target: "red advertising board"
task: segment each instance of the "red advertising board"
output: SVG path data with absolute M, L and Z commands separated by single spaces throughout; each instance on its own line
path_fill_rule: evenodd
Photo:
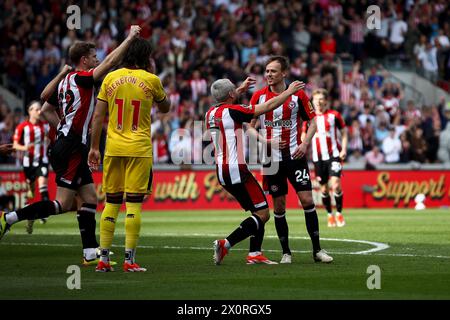
M 419 193 L 425 194 L 425 207 L 441 207 L 450 205 L 450 171 L 353 171 L 347 170 L 342 178 L 345 208 L 372 208 L 415 207 L 414 197 Z M 223 190 L 218 182 L 214 171 L 156 171 L 154 175 L 153 192 L 144 205 L 144 210 L 178 210 L 201 209 L 234 209 L 239 208 L 238 204 L 227 192 Z M 16 205 L 20 207 L 26 203 L 26 185 L 23 174 L 19 172 L 0 172 L 3 186 L 7 192 L 14 195 L 16 199 Z M 100 205 L 104 200 L 104 195 L 101 190 L 102 174 L 97 171 L 94 175 L 98 198 Z M 298 201 L 294 191 L 290 185 L 287 200 L 287 208 L 299 208 Z M 49 188 L 50 196 L 54 198 L 56 187 L 54 181 L 54 174 L 50 172 L 49 181 Z M 318 183 L 314 183 L 313 193 L 316 204 L 321 205 L 321 200 Z M 261 183 L 261 174 L 255 170 L 255 175 Z

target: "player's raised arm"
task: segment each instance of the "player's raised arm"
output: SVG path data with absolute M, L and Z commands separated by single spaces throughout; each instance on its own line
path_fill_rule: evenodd
M 94 82 L 104 77 L 107 72 L 119 63 L 122 57 L 127 49 L 134 38 L 138 37 L 141 29 L 138 25 L 132 25 L 128 36 L 121 44 L 121 45 L 114 50 L 104 59 L 100 65 L 95 68 L 93 74 Z
M 257 104 L 255 107 L 255 111 L 254 115 L 255 117 L 273 110 L 275 109 L 286 101 L 291 95 L 304 88 L 305 84 L 299 81 L 295 81 L 290 84 L 288 88 L 279 95 L 261 104 Z
M 91 125 L 92 126 L 91 141 L 91 146 L 88 157 L 88 166 L 94 170 L 98 170 L 100 163 L 100 158 L 101 158 L 99 149 L 101 132 L 102 130 L 102 126 L 106 112 L 108 108 L 108 102 L 98 99 Z
M 57 88 L 58 85 L 71 70 L 72 72 L 72 67 L 66 64 L 63 67 L 59 74 L 52 80 L 48 83 L 42 92 L 40 96 L 40 98 L 42 102 L 43 103 L 49 99 L 52 94 Z
M 41 113 L 41 117 L 49 123 L 51 127 L 57 128 L 58 124 L 59 124 L 60 120 L 59 116 L 55 109 L 56 107 L 51 104 L 47 102 L 45 102 L 42 108 Z

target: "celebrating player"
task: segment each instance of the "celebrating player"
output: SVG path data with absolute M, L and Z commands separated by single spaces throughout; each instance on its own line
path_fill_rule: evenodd
M 279 104 L 276 109 L 259 117 L 261 128 L 266 130 L 266 141 L 269 145 L 274 141 L 279 141 L 280 148 L 276 149 L 272 148 L 270 162 L 278 162 L 279 171 L 274 174 L 265 174 L 263 178 L 264 190 L 272 195 L 274 204 L 274 213 L 276 230 L 282 247 L 283 253 L 280 263 L 291 263 L 292 259 L 288 236 L 289 232 L 286 216 L 286 195 L 288 191 L 287 179 L 292 184 L 303 207 L 307 230 L 312 242 L 313 250 L 313 259 L 317 262 L 330 263 L 333 259 L 320 246 L 318 218 L 312 196 L 312 187 L 310 179 L 308 164 L 305 155 L 316 129 L 316 125 L 313 119 L 315 115 L 308 98 L 302 89 L 291 95 L 283 104 Z M 286 87 L 285 79 L 289 70 L 288 59 L 282 56 L 272 56 L 266 63 L 265 75 L 268 86 L 254 93 L 251 99 L 252 104 L 261 103 L 276 98 Z M 305 137 L 301 139 L 301 121 L 310 123 L 311 125 Z M 256 127 L 256 120 L 252 120 L 252 126 Z
M 106 194 L 106 204 L 101 217 L 100 226 L 100 237 L 101 257 L 96 268 L 96 272 L 104 272 L 113 271 L 109 258 L 117 218 L 125 193 L 126 208 L 125 229 L 126 233 L 125 242 L 125 260 L 123 266 L 124 272 L 143 272 L 147 270 L 139 266 L 135 260 L 136 249 L 141 226 L 141 219 L 142 203 L 151 186 L 152 170 L 151 111 L 153 102 L 157 103 L 159 111 L 167 113 L 170 107 L 170 101 L 163 88 L 160 79 L 147 70 L 151 70 L 150 57 L 152 50 L 149 42 L 140 38 L 133 40 L 123 59 L 123 68 L 110 73 L 105 77 L 98 96 L 98 101 L 93 119 L 91 147 L 88 158 L 89 164 L 93 169 L 97 169 L 100 163 L 100 154 L 99 147 L 101 131 L 104 117 L 107 110 L 109 115 L 103 173 L 103 190 Z
M 270 217 L 267 200 L 259 184 L 249 170 L 244 160 L 242 123 L 249 122 L 255 117 L 271 111 L 283 103 L 293 94 L 305 86 L 299 81 L 294 82 L 283 92 L 278 97 L 259 104 L 252 104 L 248 106 L 234 104 L 238 95 L 248 89 L 256 81 L 251 78 L 247 78 L 241 87 L 236 90 L 235 86 L 229 79 L 221 79 L 214 82 L 211 86 L 211 94 L 218 104 L 210 108 L 205 117 L 206 127 L 210 132 L 212 141 L 214 146 L 218 180 L 224 189 L 234 196 L 244 210 L 251 212 L 251 216 L 243 221 L 238 228 L 225 239 L 214 241 L 214 262 L 219 265 L 231 247 L 250 236 L 254 238 L 254 249 L 247 257 L 247 264 L 263 263 L 268 264 L 276 264 L 264 256 L 261 251 L 261 247 L 265 230 L 264 226 Z
M 56 174 L 57 193 L 55 201 L 42 201 L 34 203 L 22 209 L 8 213 L 0 212 L 0 240 L 13 224 L 26 219 L 33 220 L 67 212 L 72 209 L 75 195 L 79 195 L 83 202 L 78 212 L 78 219 L 83 248 L 83 265 L 90 265 L 96 262 L 98 245 L 95 234 L 96 223 L 95 217 L 97 198 L 90 169 L 87 164 L 88 147 L 86 146 L 91 119 L 94 107 L 94 83 L 102 78 L 113 67 L 118 64 L 124 53 L 134 38 L 139 35 L 140 26 L 131 26 L 129 35 L 122 44 L 107 56 L 103 62 L 99 64 L 94 44 L 83 42 L 76 42 L 69 50 L 70 59 L 76 66 L 74 71 L 68 73 L 58 85 L 57 89 L 43 106 L 42 113 L 51 126 L 58 128 L 58 135 L 50 153 L 50 161 Z M 61 121 L 55 108 L 61 109 Z
M 317 131 L 314 135 L 312 142 L 312 158 L 315 169 L 316 177 L 321 186 L 322 200 L 328 214 L 328 227 L 342 227 L 346 224 L 342 214 L 343 202 L 343 194 L 341 186 L 341 181 L 342 161 L 345 161 L 348 140 L 346 126 L 341 114 L 337 111 L 329 109 L 328 102 L 328 93 L 326 89 L 316 89 L 312 94 L 316 115 Z M 331 205 L 330 192 L 333 191 L 336 204 L 336 218 L 333 214 Z M 339 141 L 337 131 L 340 131 L 342 142 L 342 147 Z M 306 122 L 302 130 L 306 133 Z M 329 187 L 329 181 L 331 185 L 331 190 Z

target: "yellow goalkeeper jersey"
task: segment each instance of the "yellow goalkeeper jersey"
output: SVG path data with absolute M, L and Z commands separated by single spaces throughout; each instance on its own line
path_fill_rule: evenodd
M 142 69 L 136 69 L 122 68 L 108 74 L 103 81 L 97 99 L 108 102 L 109 121 L 108 125 L 105 155 L 112 156 L 143 157 L 152 157 L 151 126 L 151 109 L 154 102 L 162 102 L 165 98 L 165 93 L 160 80 L 157 76 Z

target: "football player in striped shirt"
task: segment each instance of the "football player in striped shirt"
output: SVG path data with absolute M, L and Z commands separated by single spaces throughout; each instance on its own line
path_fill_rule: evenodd
M 326 89 L 318 89 L 313 91 L 312 96 L 314 108 L 315 106 L 317 130 L 313 137 L 311 146 L 312 150 L 312 159 L 315 169 L 316 178 L 320 184 L 323 204 L 328 214 L 328 227 L 342 227 L 346 224 L 342 214 L 343 204 L 343 193 L 341 183 L 342 164 L 346 157 L 346 153 L 348 141 L 347 129 L 344 121 L 341 115 L 338 111 L 330 109 L 328 103 L 328 93 Z M 330 193 L 333 192 L 336 205 L 336 215 L 332 214 L 331 198 Z M 304 123 L 303 130 L 303 135 L 306 134 L 307 127 Z
M 32 101 L 29 105 L 27 109 L 29 117 L 16 127 L 13 140 L 13 145 L 14 149 L 23 152 L 22 163 L 24 173 L 28 187 L 27 199 L 32 200 L 35 196 L 35 184 L 37 179 L 41 200 L 45 201 L 49 200 L 47 181 L 49 161 L 47 155 L 47 150 L 49 143 L 49 124 L 40 120 L 41 104 L 37 101 Z M 28 220 L 26 226 L 26 230 L 28 234 L 32 234 L 33 228 L 34 220 Z M 47 219 L 43 218 L 40 222 L 45 223 Z
M 297 81 L 293 82 L 290 86 L 276 97 L 260 104 L 242 105 L 234 104 L 237 96 L 248 89 L 256 81 L 251 78 L 247 78 L 238 90 L 229 79 L 221 79 L 214 82 L 211 86 L 211 94 L 218 103 L 210 108 L 205 117 L 206 126 L 211 136 L 215 151 L 215 159 L 218 179 L 223 188 L 233 195 L 245 211 L 251 211 L 251 216 L 244 220 L 227 238 L 214 241 L 214 262 L 219 265 L 232 246 L 252 235 L 252 247 L 246 259 L 247 264 L 277 264 L 264 256 L 261 249 L 264 236 L 264 226 L 270 216 L 267 200 L 261 187 L 249 170 L 245 161 L 243 123 L 249 123 L 252 119 L 270 111 L 282 104 L 294 93 L 304 87 L 304 83 Z
M 91 119 L 94 110 L 95 94 L 95 83 L 103 78 L 107 72 L 119 63 L 132 40 L 139 35 L 140 26 L 131 26 L 128 37 L 99 64 L 97 57 L 95 44 L 86 42 L 75 42 L 69 50 L 69 58 L 76 67 L 67 74 L 61 73 L 57 76 L 62 78 L 61 82 L 51 81 L 57 84 L 57 88 L 44 104 L 42 113 L 51 126 L 57 127 L 57 138 L 51 150 L 50 161 L 56 176 L 57 191 L 55 201 L 42 201 L 34 203 L 24 208 L 8 213 L 0 212 L 0 240 L 12 225 L 20 221 L 38 219 L 71 211 L 77 194 L 83 201 L 77 213 L 79 227 L 83 249 L 83 265 L 97 264 L 98 260 L 97 254 L 98 244 L 95 233 L 96 225 L 95 215 L 97 204 L 97 196 L 90 169 L 87 163 L 88 149 L 87 144 Z M 58 114 L 57 107 L 62 111 Z

